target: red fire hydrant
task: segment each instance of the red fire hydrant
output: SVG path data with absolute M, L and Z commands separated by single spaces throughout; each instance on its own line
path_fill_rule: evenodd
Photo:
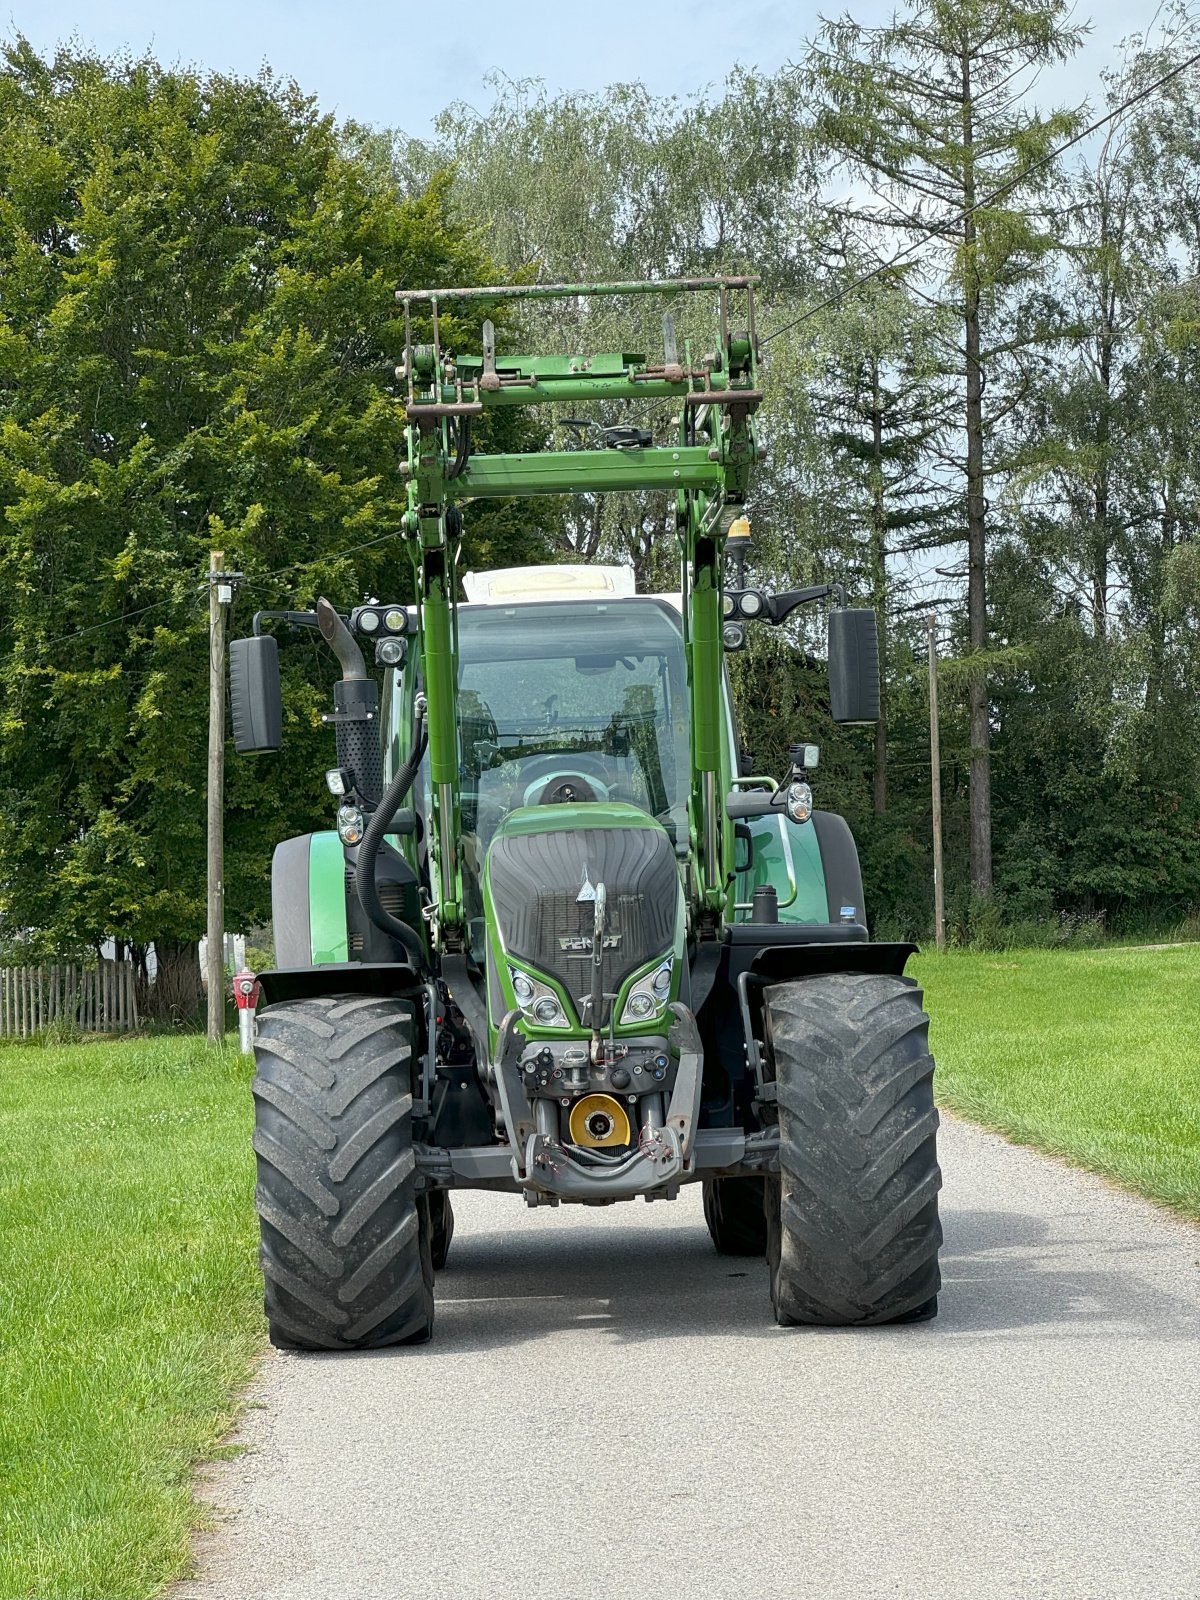
M 255 1033 L 255 1012 L 261 993 L 261 985 L 254 973 L 242 968 L 233 979 L 234 997 L 238 1012 L 240 1049 L 243 1054 L 253 1054 Z

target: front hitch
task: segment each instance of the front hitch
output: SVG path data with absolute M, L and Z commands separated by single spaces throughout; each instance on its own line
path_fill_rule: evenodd
M 675 1018 L 668 1039 L 680 1052 L 674 1085 L 663 1126 L 644 1125 L 635 1150 L 614 1166 L 585 1165 L 548 1127 L 539 1127 L 535 1109 L 531 1107 L 515 1067 L 515 1054 L 510 1042 L 515 1033 L 515 1014 L 509 1014 L 502 1029 L 502 1045 L 496 1074 L 506 1120 L 516 1150 L 512 1159 L 512 1173 L 523 1189 L 569 1200 L 611 1200 L 629 1198 L 668 1187 L 695 1168 L 695 1134 L 701 1096 L 703 1053 L 694 1015 L 678 1001 L 670 1006 Z

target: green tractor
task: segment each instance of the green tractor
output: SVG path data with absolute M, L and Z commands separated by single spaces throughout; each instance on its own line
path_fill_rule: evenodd
M 939 1289 L 936 1124 L 923 997 L 904 970 L 912 945 L 869 942 L 857 850 L 843 818 L 812 806 L 816 747 L 797 743 L 784 778 L 743 775 L 725 653 L 808 602 L 829 598 L 829 695 L 836 722 L 872 722 L 879 713 L 875 616 L 829 585 L 776 594 L 747 583 L 745 502 L 759 453 L 754 279 L 729 277 L 666 283 L 404 292 L 407 510 L 400 531 L 413 558 L 417 601 L 256 616 L 253 636 L 231 645 L 233 729 L 241 751 L 277 750 L 282 729 L 275 620 L 318 627 L 342 668 L 333 696 L 335 829 L 281 842 L 271 870 L 276 969 L 263 974 L 254 1086 L 261 1254 L 271 1339 L 291 1349 L 346 1350 L 425 1341 L 433 1328 L 435 1275 L 450 1249 L 456 1188 L 508 1190 L 531 1206 L 675 1199 L 684 1184 L 701 1183 L 707 1228 L 719 1253 L 767 1257 L 774 1317 L 781 1324 L 878 1325 L 932 1317 Z M 546 567 L 465 576 L 462 602 L 456 565 L 465 506 L 487 498 L 645 490 L 675 494 L 680 591 L 639 595 L 625 569 Z M 500 355 L 490 321 L 474 357 L 441 348 L 437 309 L 452 299 L 706 292 L 717 310 L 711 351 L 696 357 L 665 317 L 663 360 L 623 353 L 538 357 Z M 511 455 L 473 449 L 472 423 L 492 408 L 667 400 L 677 415 L 669 444 L 630 424 L 573 423 L 573 447 Z M 413 306 L 428 308 L 433 342 L 413 342 Z

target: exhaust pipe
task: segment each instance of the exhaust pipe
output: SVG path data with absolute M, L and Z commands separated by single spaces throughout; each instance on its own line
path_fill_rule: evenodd
M 365 662 L 361 650 L 349 629 L 330 602 L 322 596 L 317 602 L 315 609 L 319 628 L 323 637 L 333 650 L 342 668 L 343 681 L 354 680 L 366 680 Z

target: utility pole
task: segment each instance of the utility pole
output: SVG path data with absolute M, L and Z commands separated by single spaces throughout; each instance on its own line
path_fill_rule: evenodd
M 224 683 L 227 611 L 233 595 L 233 577 L 224 572 L 224 551 L 211 551 L 208 577 L 210 598 L 209 619 L 210 692 L 207 785 L 207 1038 L 210 1045 L 222 1043 L 225 1027 L 223 843 L 223 795 L 225 724 Z
M 929 684 L 930 746 L 934 872 L 935 927 L 936 946 L 939 952 L 944 952 L 946 945 L 944 907 L 944 890 L 942 836 L 942 803 L 940 761 L 940 737 L 938 704 L 936 616 L 930 614 L 926 619 L 928 650 Z

